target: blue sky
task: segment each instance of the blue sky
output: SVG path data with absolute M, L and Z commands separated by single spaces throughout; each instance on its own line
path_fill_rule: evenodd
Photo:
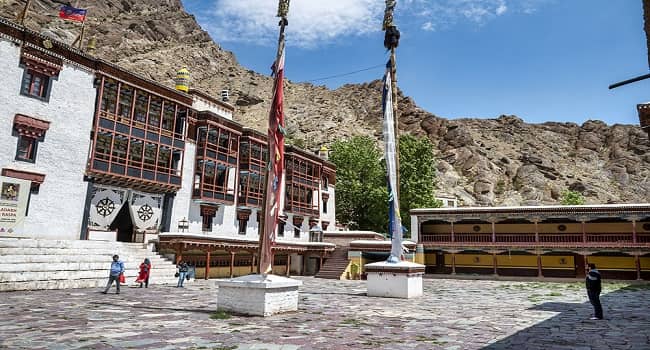
M 397 50 L 398 86 L 421 107 L 441 117 L 452 118 L 466 117 L 493 118 L 503 114 L 514 114 L 529 122 L 570 121 L 580 124 L 589 119 L 599 119 L 608 123 L 637 124 L 636 103 L 650 101 L 650 80 L 612 90 L 607 89 L 609 84 L 649 72 L 640 0 L 397 0 L 396 22 L 403 35 Z M 381 30 L 384 0 L 292 0 L 287 30 L 286 75 L 291 81 L 302 82 L 351 72 L 383 64 L 387 58 Z M 276 0 L 182 0 L 186 8 L 223 48 L 232 51 L 243 66 L 268 75 L 274 56 L 277 37 Z M 333 79 L 312 81 L 316 84 L 336 88 L 347 83 L 359 83 L 381 78 L 384 68 L 375 68 Z

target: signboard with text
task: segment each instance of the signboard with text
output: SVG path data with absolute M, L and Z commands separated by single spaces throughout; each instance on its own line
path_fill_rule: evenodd
M 31 182 L 26 180 L 12 178 L 8 177 L 0 176 L 0 236 L 4 235 L 23 234 L 23 228 L 30 190 Z

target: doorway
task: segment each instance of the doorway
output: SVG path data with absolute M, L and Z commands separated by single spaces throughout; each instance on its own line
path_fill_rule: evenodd
M 128 203 L 123 205 L 115 218 L 113 222 L 108 228 L 113 231 L 117 230 L 117 241 L 124 242 L 134 242 L 134 227 L 130 212 Z

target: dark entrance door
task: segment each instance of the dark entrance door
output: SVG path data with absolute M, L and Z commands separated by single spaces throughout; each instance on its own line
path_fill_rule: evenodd
M 134 242 L 134 227 L 129 208 L 128 203 L 123 205 L 118 214 L 109 228 L 111 230 L 117 230 L 117 241 L 126 242 Z

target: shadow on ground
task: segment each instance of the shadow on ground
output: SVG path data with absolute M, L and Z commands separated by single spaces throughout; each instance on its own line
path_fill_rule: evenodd
M 487 350 L 506 349 L 563 349 L 570 350 L 605 349 L 650 349 L 650 334 L 647 329 L 650 325 L 650 302 L 641 290 L 650 289 L 650 285 L 632 285 L 600 296 L 604 311 L 605 320 L 589 320 L 593 313 L 593 307 L 589 302 L 579 303 L 547 302 L 530 308 L 534 310 L 550 311 L 560 313 L 544 321 L 522 330 L 510 336 L 483 348 Z M 625 293 L 625 298 L 620 297 Z

